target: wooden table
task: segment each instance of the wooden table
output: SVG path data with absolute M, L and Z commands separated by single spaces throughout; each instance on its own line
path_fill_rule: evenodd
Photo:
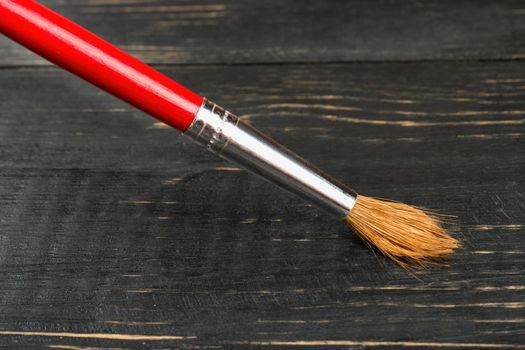
M 146 348 L 214 349 L 219 348 L 379 348 L 460 348 L 525 349 L 525 3 L 518 1 L 255 1 L 46 0 L 45 4 L 77 21 L 198 92 L 231 109 L 323 169 L 365 194 L 386 197 L 439 209 L 459 217 L 459 225 L 452 229 L 465 246 L 449 260 L 449 266 L 412 274 L 369 252 L 339 221 L 208 153 L 175 131 L 47 63 L 4 38 L 0 38 L 0 343 L 5 348 L 95 349 Z

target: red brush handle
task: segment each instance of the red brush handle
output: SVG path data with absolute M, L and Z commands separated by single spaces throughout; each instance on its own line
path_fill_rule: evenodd
M 182 131 L 188 129 L 203 101 L 202 97 L 189 90 L 152 68 L 136 59 L 78 25 L 55 12 L 32 0 L 0 0 L 0 32 L 47 59 L 168 124 Z

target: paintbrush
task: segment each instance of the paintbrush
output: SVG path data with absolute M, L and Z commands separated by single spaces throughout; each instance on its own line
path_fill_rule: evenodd
M 45 58 L 182 132 L 212 152 L 239 165 L 320 207 L 342 220 L 369 246 L 402 265 L 424 265 L 431 264 L 451 253 L 460 245 L 445 229 L 439 216 L 421 209 L 398 202 L 377 199 L 360 195 L 321 171 L 225 109 L 189 90 L 157 71 L 57 13 L 32 0 L 0 0 L 0 32 Z

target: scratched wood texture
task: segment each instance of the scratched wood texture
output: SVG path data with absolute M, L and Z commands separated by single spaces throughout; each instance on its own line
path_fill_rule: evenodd
M 150 7 L 173 6 L 169 9 L 132 11 L 127 8 L 147 6 L 138 0 L 46 2 L 126 46 L 151 43 L 151 50 L 136 51 L 180 82 L 226 106 L 361 193 L 396 199 L 458 215 L 458 224 L 451 228 L 465 246 L 449 260 L 449 267 L 410 274 L 381 257 L 371 254 L 339 221 L 206 152 L 171 129 L 59 69 L 48 66 L 2 38 L 0 42 L 0 222 L 0 348 L 100 349 L 165 348 L 207 349 L 334 348 L 359 349 L 453 348 L 525 349 L 525 61 L 504 60 L 525 50 L 518 35 L 499 41 L 497 32 L 469 30 L 511 21 L 497 11 L 508 6 L 518 15 L 520 9 L 509 2 L 409 3 L 352 4 L 369 15 L 347 29 L 348 33 L 376 22 L 385 32 L 355 33 L 347 45 L 337 39 L 344 15 L 356 16 L 350 4 L 311 2 L 289 4 L 242 2 L 227 3 L 228 18 L 193 28 L 165 26 L 170 38 L 143 26 L 164 16 L 175 24 L 190 2 L 151 2 Z M 426 40 L 453 24 L 450 37 L 461 38 L 454 50 Z M 284 28 L 285 13 L 292 31 L 273 51 L 267 49 L 269 35 Z M 191 33 L 196 43 L 210 45 L 211 57 L 199 57 L 201 50 L 179 36 Z M 422 19 L 395 20 L 398 13 L 428 13 L 432 21 L 425 26 Z M 434 58 L 426 62 L 353 62 L 357 60 L 402 60 L 406 58 Z M 336 39 L 317 39 L 307 34 L 314 29 L 335 33 Z M 413 42 L 399 33 L 419 34 L 419 41 Z M 182 45 L 183 59 L 167 43 Z M 303 52 L 287 45 L 296 37 Z M 215 30 L 218 25 L 229 37 L 223 41 Z M 196 2 L 197 6 L 220 6 L 216 3 Z M 252 50 L 242 57 L 235 55 L 250 46 Z M 384 42 L 390 42 L 388 52 L 379 49 Z M 275 32 L 259 32 L 257 25 Z M 385 28 L 399 28 L 398 36 Z M 187 65 L 166 65 L 170 60 Z M 318 63 L 326 59 L 340 63 Z
M 520 0 L 477 1 L 467 0 L 351 0 L 241 0 L 223 1 L 201 0 L 42 0 L 48 5 L 91 29 L 100 35 L 147 62 L 157 64 L 189 64 L 279 62 L 332 62 L 364 60 L 478 59 L 525 58 L 525 4 Z M 8 42 L 0 41 L 0 65 L 21 65 L 46 64 L 46 62 Z

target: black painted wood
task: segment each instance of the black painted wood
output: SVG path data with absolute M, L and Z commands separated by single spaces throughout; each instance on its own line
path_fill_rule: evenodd
M 459 59 L 519 59 L 525 56 L 525 6 L 521 0 L 482 1 L 450 0 L 429 1 L 425 0 L 381 0 L 377 1 L 359 0 L 333 0 L 327 1 L 305 0 L 254 0 L 232 1 L 186 0 L 117 0 L 45 0 L 46 4 L 149 63 L 166 64 L 285 62 L 309 62 Z M 48 64 L 8 41 L 0 40 L 0 66 Z
M 525 348 L 525 256 L 524 137 L 525 63 L 518 62 L 464 62 L 176 67 L 162 71 L 235 111 L 300 154 L 363 193 L 441 209 L 459 217 L 459 224 L 454 230 L 465 246 L 449 260 L 450 266 L 412 274 L 369 252 L 341 223 L 251 175 L 214 157 L 167 127 L 66 73 L 49 67 L 0 70 L 0 342 L 4 347 L 68 349 L 107 348 L 472 348 Z
M 158 64 L 165 73 L 246 118 L 267 133 L 360 192 L 442 210 L 458 216 L 459 224 L 451 228 L 465 246 L 448 261 L 450 266 L 411 274 L 368 251 L 340 222 L 251 175 L 214 157 L 162 124 L 48 64 L 5 39 L 0 37 L 0 270 L 0 347 L 25 349 L 226 348 L 384 348 L 449 348 L 525 349 L 525 141 L 524 7 L 521 1 L 232 1 L 46 0 L 49 5 L 148 62 Z

